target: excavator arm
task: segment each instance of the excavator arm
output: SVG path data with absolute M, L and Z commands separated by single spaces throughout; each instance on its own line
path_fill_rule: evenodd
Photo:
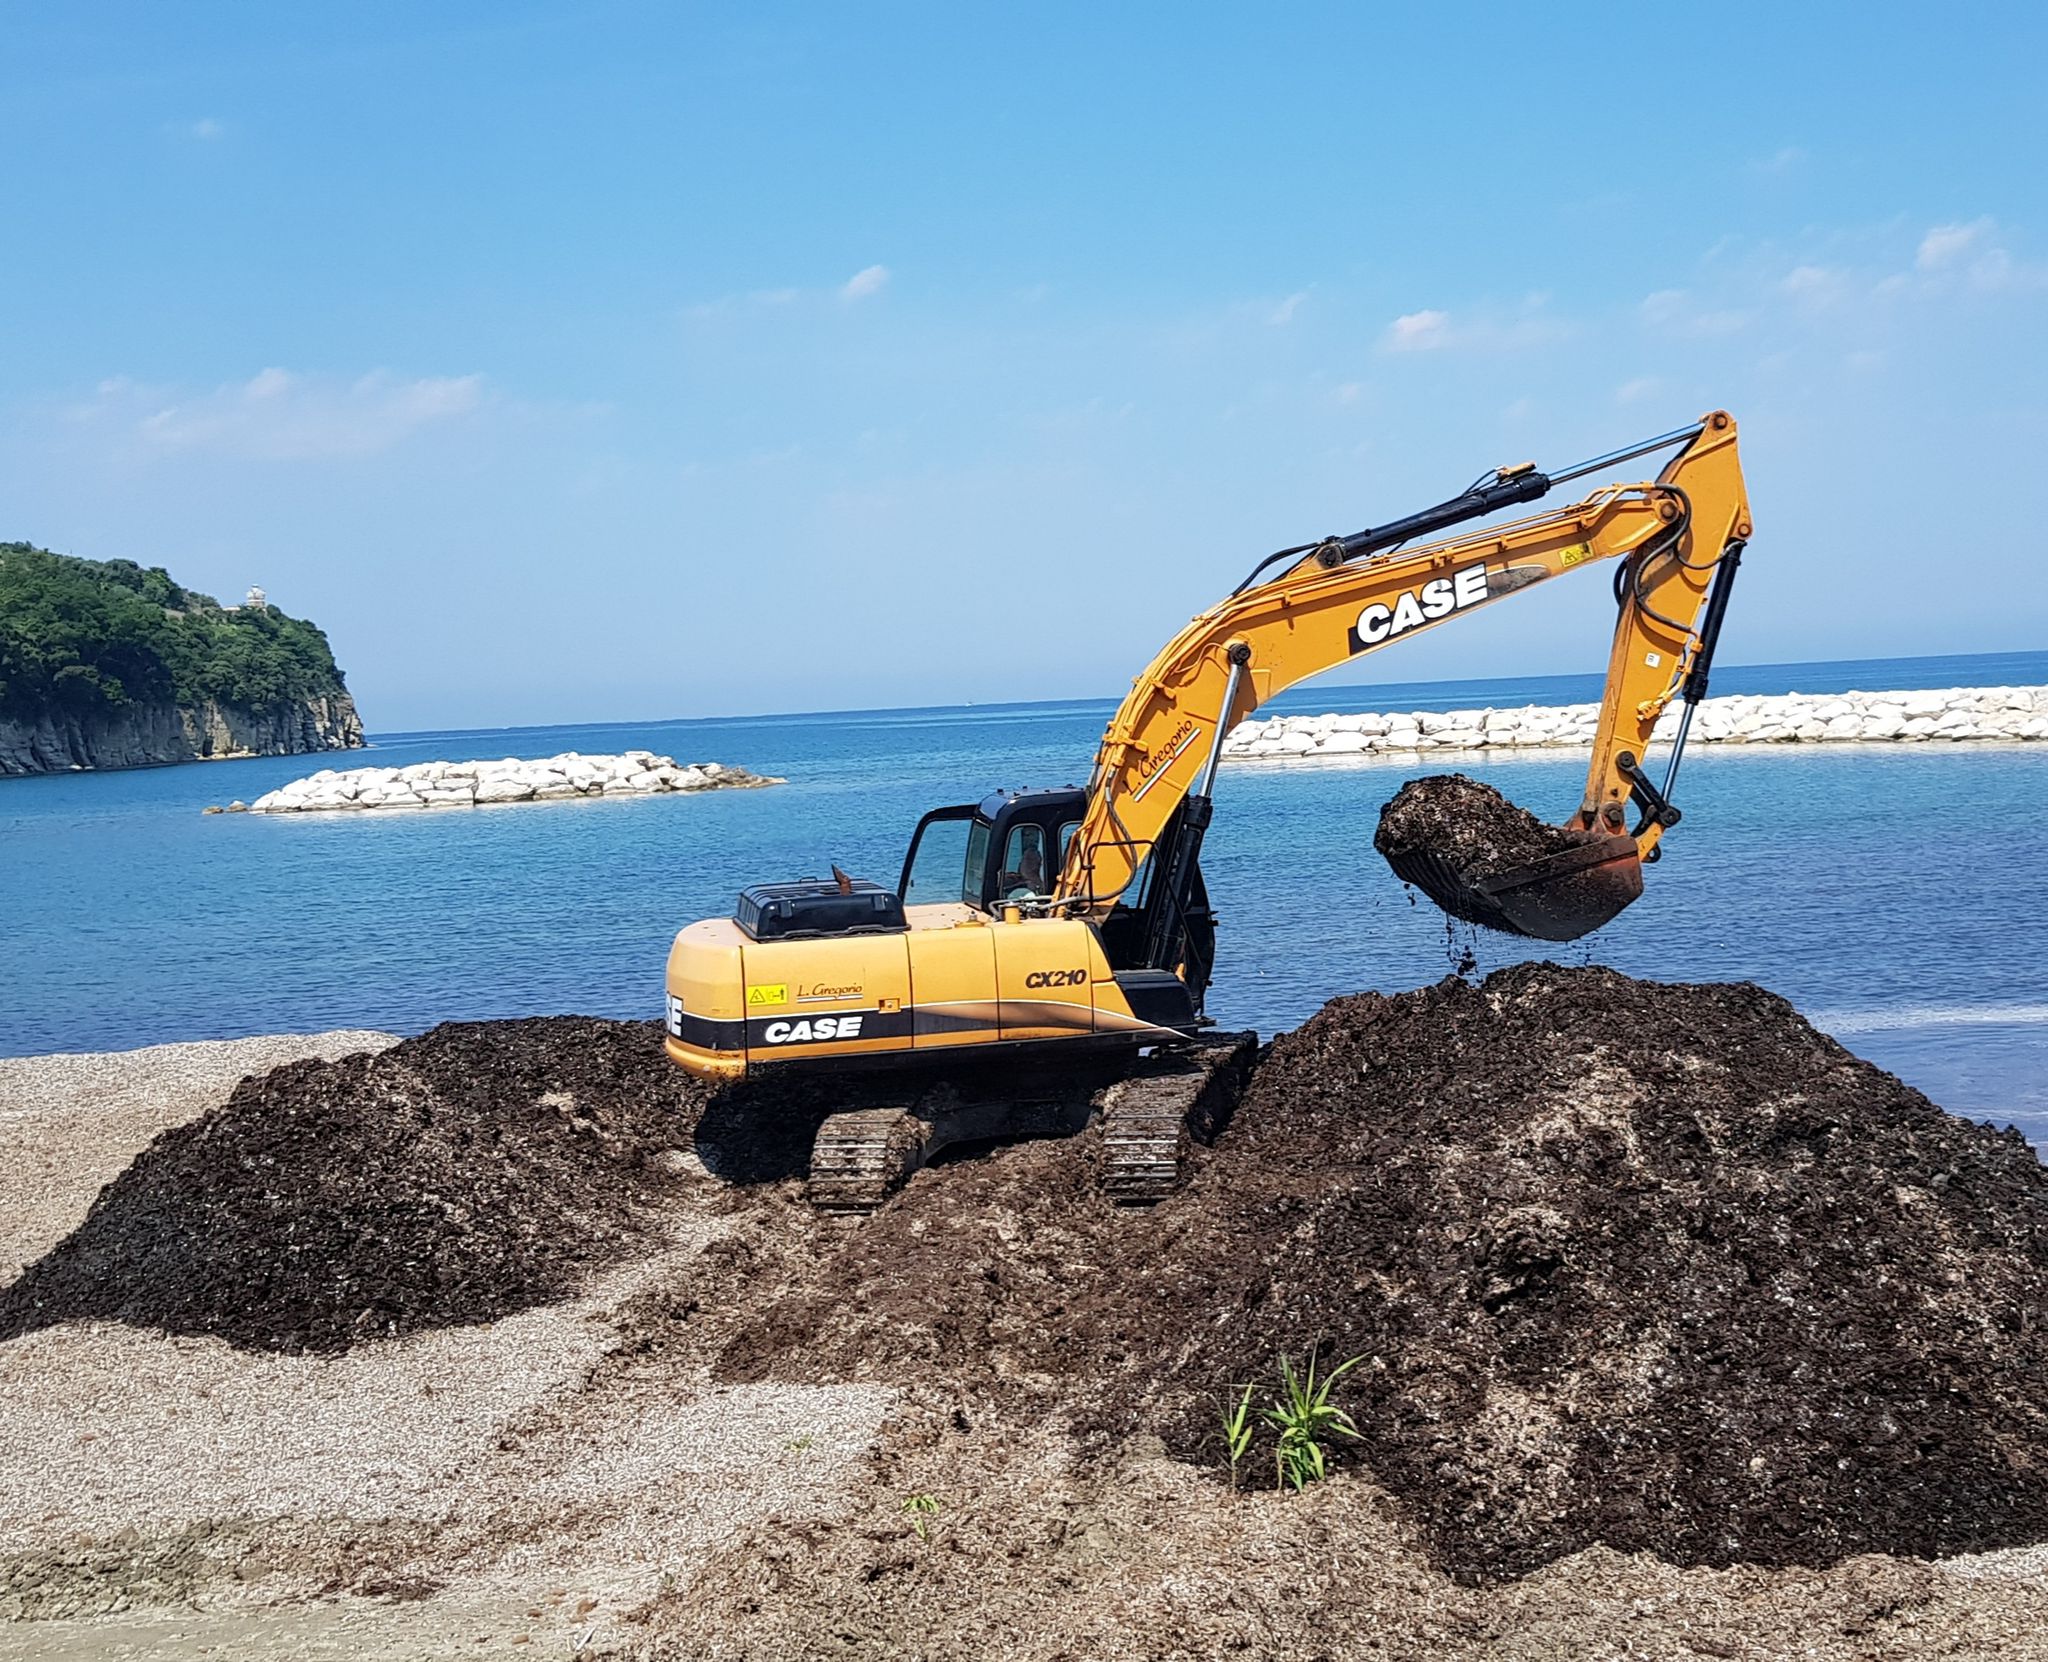
M 1191 621 L 1139 676 L 1103 736 L 1090 778 L 1085 819 L 1066 854 L 1053 906 L 1102 922 L 1147 859 L 1173 905 L 1190 895 L 1222 742 L 1230 729 L 1291 685 L 1426 630 L 1441 627 L 1571 570 L 1612 562 L 1619 611 L 1584 795 L 1567 825 L 1632 840 L 1634 860 L 1654 857 L 1661 834 L 1679 819 L 1669 798 L 1692 709 L 1702 695 L 1731 581 L 1751 526 L 1732 416 L 1715 411 L 1691 427 L 1550 475 L 1526 465 L 1500 470 L 1458 497 L 1384 526 L 1280 552 L 1223 601 Z M 1653 482 L 1607 484 L 1566 507 L 1417 544 L 1414 540 L 1537 499 L 1561 483 L 1672 446 L 1678 449 Z M 1681 697 L 1686 707 L 1664 780 L 1652 781 L 1644 765 L 1659 714 Z

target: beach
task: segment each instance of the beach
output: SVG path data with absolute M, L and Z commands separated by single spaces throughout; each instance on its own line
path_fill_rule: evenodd
M 426 1655 L 528 1635 L 541 1655 L 564 1655 L 709 1555 L 740 1526 L 779 1511 L 830 1515 L 893 1404 L 893 1392 L 863 1388 L 717 1387 L 683 1370 L 658 1392 L 595 1378 L 618 1341 L 608 1311 L 717 1232 L 684 1212 L 666 1248 L 566 1302 L 485 1326 L 447 1330 L 333 1359 L 252 1354 L 215 1339 L 165 1336 L 110 1323 L 61 1325 L 0 1346 L 0 1616 L 0 1655 Z M 390 1045 L 389 1035 L 347 1032 L 0 1061 L 0 1197 L 8 1280 L 80 1222 L 97 1191 L 157 1135 L 219 1104 L 242 1075 L 300 1057 L 336 1057 Z
M 709 1260 L 773 1266 L 841 1239 L 773 1183 L 737 1202 L 707 1179 L 678 1191 L 662 1245 L 559 1304 L 324 1356 L 281 1356 L 104 1322 L 60 1323 L 0 1348 L 0 1553 L 0 1655 L 37 1656 L 1022 1656 L 1293 1654 L 1331 1645 L 1386 1655 L 1551 1658 L 1613 1652 L 1680 1657 L 2026 1655 L 2048 1619 L 2048 1548 L 2017 1549 L 1932 1563 L 1864 1554 L 1826 1569 L 1685 1569 L 1596 1546 L 1501 1587 L 1465 1587 L 1432 1568 L 1400 1512 L 1357 1470 L 1301 1495 L 1233 1494 L 1140 1435 L 1108 1467 L 1082 1463 L 1057 1423 L 1016 1424 L 936 1367 L 917 1384 L 726 1382 L 710 1371 L 739 1311 L 649 1325 L 647 1312 Z M 100 1186 L 159 1133 L 216 1106 L 246 1069 L 388 1045 L 380 1034 L 340 1033 L 0 1062 L 0 1194 L 11 1264 L 37 1254 L 82 1217 Z M 1048 1158 L 1042 1144 L 995 1153 L 996 1163 Z M 958 1166 L 920 1174 L 917 1185 L 966 1181 Z

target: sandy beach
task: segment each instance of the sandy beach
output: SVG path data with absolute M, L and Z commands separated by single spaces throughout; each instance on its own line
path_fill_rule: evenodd
M 1006 1423 L 942 1367 L 919 1384 L 716 1383 L 709 1368 L 738 1311 L 657 1323 L 648 1316 L 706 1255 L 772 1268 L 831 1232 L 773 1184 L 742 1207 L 701 1176 L 668 1209 L 664 1244 L 562 1303 L 321 1357 L 270 1354 L 104 1322 L 66 1322 L 0 1344 L 0 1656 L 1152 1656 L 1251 1655 L 1808 1657 L 2039 1656 L 2048 1622 L 2048 1548 L 1928 1562 L 1864 1555 L 1825 1569 L 1690 1569 L 1595 1547 L 1499 1588 L 1466 1588 L 1433 1569 L 1392 1503 L 1353 1472 L 1301 1497 L 1230 1493 L 1141 1435 L 1111 1468 L 1079 1464 L 1060 1425 Z M 0 1062 L 0 1178 L 9 1269 L 32 1260 L 79 1223 L 98 1192 L 159 1132 L 207 1111 L 250 1070 L 389 1046 L 384 1034 L 332 1033 Z

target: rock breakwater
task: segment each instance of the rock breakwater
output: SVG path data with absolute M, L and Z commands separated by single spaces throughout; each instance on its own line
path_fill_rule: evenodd
M 712 761 L 679 766 L 672 758 L 639 749 L 615 755 L 562 754 L 544 759 L 417 763 L 410 766 L 321 771 L 263 795 L 250 805 L 251 811 L 267 813 L 458 807 L 525 801 L 646 795 L 767 786 L 785 781 Z
M 1732 744 L 1883 742 L 2048 741 L 2048 685 L 1830 694 L 1736 695 L 1702 700 L 1690 736 L 1695 743 Z M 1352 756 L 1373 752 L 1451 749 L 1588 747 L 1593 740 L 1600 707 L 1587 704 L 1274 717 L 1242 723 L 1225 741 L 1225 756 L 1278 759 Z M 1675 734 L 1680 706 L 1674 704 L 1659 721 L 1655 736 L 1667 740 Z

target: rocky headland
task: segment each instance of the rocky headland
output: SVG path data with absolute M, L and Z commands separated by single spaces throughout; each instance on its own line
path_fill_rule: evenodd
M 1830 694 L 1738 695 L 1703 699 L 1689 735 L 1693 742 L 1739 745 L 1868 742 L 1893 743 L 2048 740 L 2048 685 Z M 1307 759 L 1440 749 L 1588 747 L 1593 743 L 1600 706 L 1584 702 L 1574 705 L 1284 716 L 1242 722 L 1225 740 L 1224 755 L 1239 758 Z M 1675 736 L 1681 705 L 1668 708 L 1655 729 L 1659 741 Z
M 376 767 L 339 771 L 326 769 L 258 797 L 249 810 L 264 813 L 462 807 L 527 801 L 648 795 L 762 787 L 786 781 L 714 762 L 679 765 L 670 757 L 636 749 L 615 755 L 586 755 L 570 752 L 543 759 L 416 763 L 405 767 Z
M 122 559 L 94 562 L 20 543 L 0 543 L 0 776 L 120 768 L 354 748 L 364 744 L 362 725 L 322 630 L 307 620 L 288 616 L 255 587 L 237 604 L 225 604 L 176 582 L 165 570 Z
M 205 699 L 191 706 L 167 702 L 130 703 L 118 708 L 86 712 L 46 711 L 32 718 L 0 715 L 0 776 L 126 768 L 188 762 L 309 753 L 363 747 L 363 724 L 345 690 L 252 707 Z

